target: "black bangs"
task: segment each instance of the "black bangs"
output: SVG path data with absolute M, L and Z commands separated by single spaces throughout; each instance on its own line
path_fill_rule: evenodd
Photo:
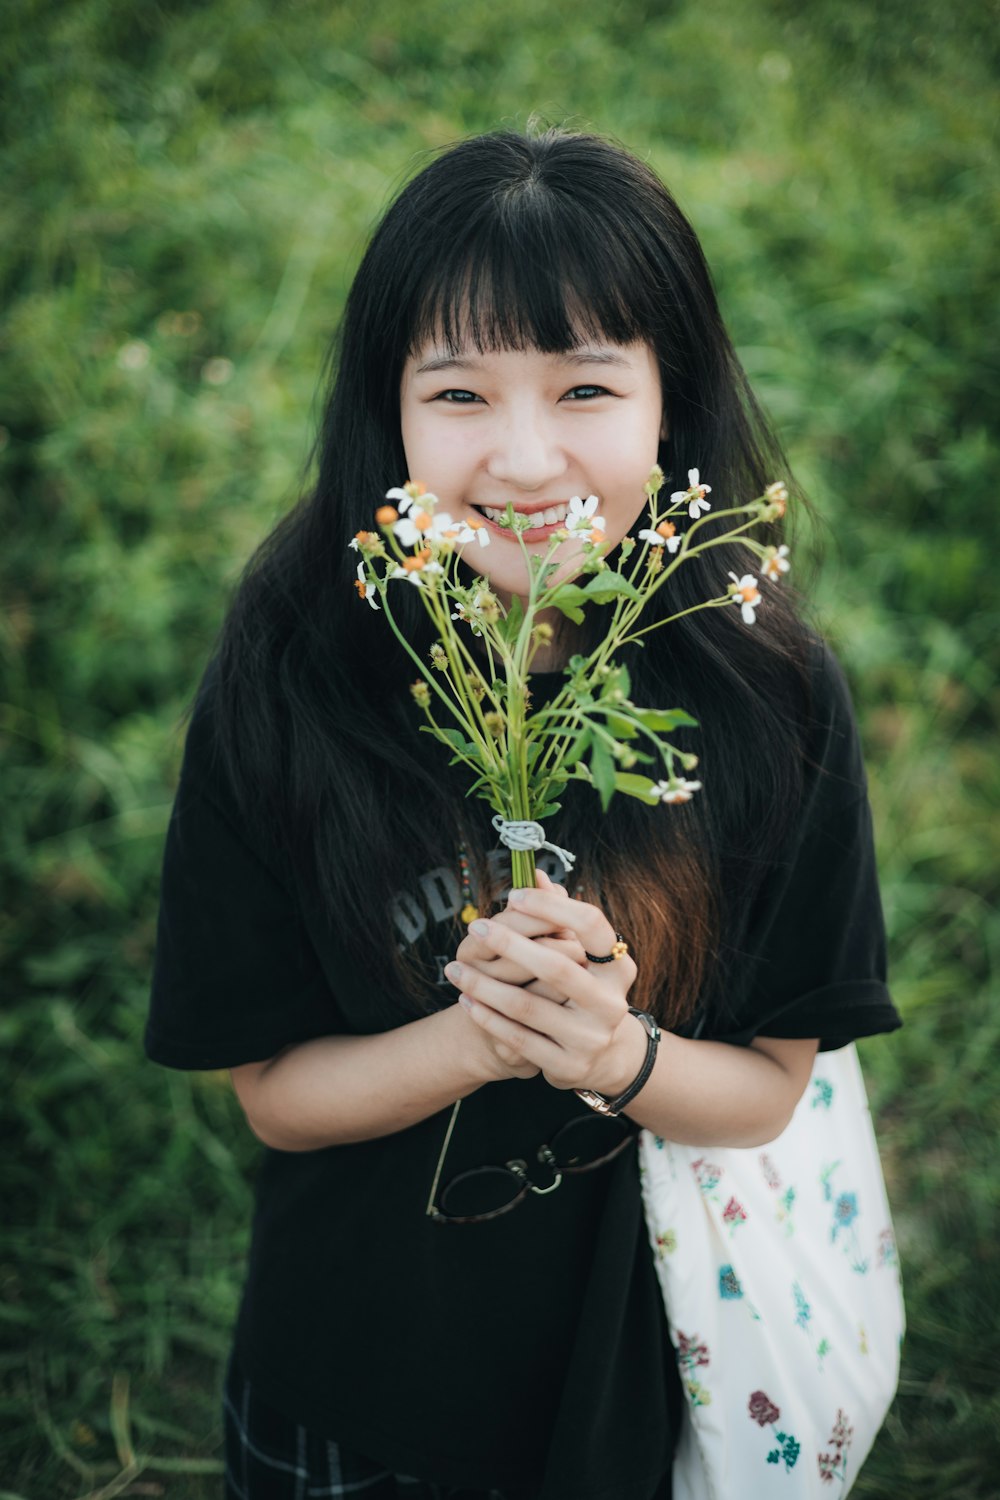
M 576 139 L 553 132 L 537 141 L 504 135 L 469 141 L 431 165 L 410 184 L 384 222 L 382 266 L 386 294 L 392 285 L 406 357 L 429 340 L 442 340 L 450 354 L 469 342 L 480 351 L 535 347 L 547 353 L 567 352 L 589 337 L 625 344 L 659 339 L 673 276 L 663 274 L 670 236 L 663 231 L 674 206 L 658 180 L 634 159 L 623 174 L 621 154 L 591 138 Z M 402 222 L 394 223 L 397 214 L 407 225 L 405 254 L 400 255 Z
M 642 295 L 643 275 L 617 235 L 604 242 L 592 225 L 567 225 L 565 212 L 554 216 L 547 201 L 539 196 L 492 222 L 484 213 L 451 252 L 429 264 L 409 320 L 411 335 L 407 355 L 431 341 L 439 341 L 450 355 L 471 344 L 480 352 L 534 348 L 546 353 L 564 353 L 591 339 L 626 344 L 648 340 L 656 315 L 650 299 Z

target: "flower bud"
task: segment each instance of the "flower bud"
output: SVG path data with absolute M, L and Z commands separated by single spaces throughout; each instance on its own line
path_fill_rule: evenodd
M 415 702 L 421 707 L 427 709 L 430 704 L 430 690 L 428 684 L 422 680 L 418 680 L 411 685 L 410 690 L 412 696 Z
M 503 716 L 498 712 L 493 711 L 487 713 L 484 717 L 484 723 L 487 730 L 493 738 L 498 740 L 502 738 L 505 730 L 505 722 Z
M 448 666 L 448 658 L 442 646 L 436 642 L 431 645 L 429 653 L 432 666 L 439 671 L 445 671 Z
M 644 486 L 644 491 L 648 498 L 653 499 L 662 487 L 665 481 L 665 475 L 659 464 L 654 464 Z

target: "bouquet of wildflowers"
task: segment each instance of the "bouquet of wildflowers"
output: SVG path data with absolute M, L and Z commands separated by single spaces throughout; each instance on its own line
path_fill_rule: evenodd
M 529 595 L 505 608 L 484 579 L 465 584 L 457 574 L 456 561 L 463 547 L 488 546 L 490 537 L 484 521 L 455 522 L 421 483 L 391 489 L 375 515 L 378 531 L 361 531 L 349 544 L 359 555 L 356 586 L 361 599 L 384 612 L 389 625 L 422 674 L 410 690 L 426 721 L 421 728 L 437 737 L 470 772 L 469 792 L 489 800 L 500 839 L 511 851 L 513 885 L 534 888 L 534 852 L 552 848 L 569 870 L 575 856 L 546 840 L 543 823 L 559 811 L 562 788 L 573 779 L 592 784 L 606 812 L 615 791 L 654 805 L 687 801 L 702 785 L 689 777 L 698 759 L 675 748 L 668 736 L 697 722 L 681 709 L 650 708 L 633 703 L 628 669 L 614 660 L 620 648 L 679 617 L 679 613 L 642 627 L 639 620 L 647 603 L 687 560 L 737 537 L 760 559 L 759 574 L 775 583 L 789 567 L 787 547 L 766 546 L 748 534 L 755 525 L 781 517 L 787 505 L 787 486 L 777 481 L 753 502 L 714 513 L 713 521 L 730 520 L 728 529 L 704 535 L 710 487 L 691 469 L 688 488 L 660 501 L 665 476 L 655 466 L 646 484 L 648 525 L 620 543 L 620 566 L 609 566 L 598 496 L 571 499 L 564 524 L 550 538 L 546 554 L 529 553 L 523 535 L 531 520 L 509 505 L 498 523 L 514 531 L 525 561 Z M 548 705 L 532 710 L 529 679 L 533 657 L 553 636 L 542 615 L 554 608 L 578 624 L 588 606 L 605 608 L 610 616 L 601 644 L 588 656 L 571 656 L 561 689 Z M 438 635 L 425 662 L 401 633 L 391 608 L 397 587 L 415 586 Z M 738 607 L 749 625 L 762 602 L 758 576 L 731 574 L 727 592 L 692 608 Z M 572 538 L 580 542 L 579 582 L 561 582 L 552 577 L 565 566 L 551 561 L 557 546 Z M 485 654 L 473 654 L 468 634 L 483 638 Z M 685 512 L 690 523 L 679 533 L 675 520 Z

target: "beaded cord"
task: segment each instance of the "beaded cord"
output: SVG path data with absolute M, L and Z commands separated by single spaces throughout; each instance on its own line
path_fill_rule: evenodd
M 462 897 L 461 920 L 467 926 L 482 914 L 476 902 L 473 894 L 470 876 L 470 863 L 464 846 L 459 845 L 458 858 Z M 574 899 L 580 899 L 583 891 L 582 885 L 578 884 L 572 894 Z

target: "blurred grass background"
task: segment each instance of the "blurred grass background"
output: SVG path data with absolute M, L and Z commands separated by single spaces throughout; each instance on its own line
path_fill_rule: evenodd
M 826 556 L 813 597 L 855 688 L 868 755 L 897 1001 L 907 1020 L 901 1035 L 863 1044 L 901 1245 L 910 1321 L 900 1396 L 855 1492 L 862 1496 L 996 1497 L 1000 1483 L 1000 1295 L 996 1271 L 998 1083 L 998 560 L 996 69 L 999 31 L 996 0 L 624 0 L 584 11 L 574 0 L 376 0 L 367 8 L 302 0 L 135 5 L 129 0 L 13 0 L 3 30 L 0 372 L 2 871 L 2 1086 L 0 1492 L 26 1500 L 124 1494 L 203 1498 L 219 1492 L 217 1395 L 245 1250 L 255 1149 L 222 1075 L 173 1075 L 143 1063 L 140 1043 L 153 943 L 160 853 L 183 741 L 178 726 L 242 562 L 299 490 L 315 418 L 314 385 L 353 270 L 377 212 L 432 147 L 533 114 L 616 136 L 656 166 L 700 231 L 739 350 L 826 524 Z

